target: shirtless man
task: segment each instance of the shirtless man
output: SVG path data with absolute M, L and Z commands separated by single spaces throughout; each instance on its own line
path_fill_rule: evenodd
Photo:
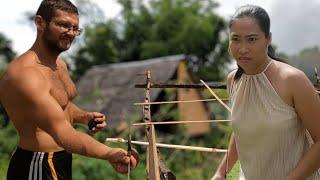
M 7 112 L 18 132 L 19 136 L 19 141 L 18 146 L 10 161 L 7 177 L 9 180 L 26 179 L 71 179 L 71 164 L 72 158 L 71 153 L 75 153 L 91 157 L 107 160 L 117 172 L 127 173 L 129 161 L 133 170 L 136 166 L 137 162 L 137 155 L 128 157 L 126 151 L 122 149 L 108 147 L 92 138 L 88 135 L 77 131 L 73 128 L 73 123 L 80 123 L 87 124 L 92 119 L 99 123 L 92 131 L 97 131 L 106 126 L 106 119 L 103 114 L 96 112 L 86 112 L 80 109 L 70 101 L 76 96 L 76 89 L 68 73 L 66 64 L 58 55 L 70 47 L 74 38 L 80 34 L 79 25 L 79 20 L 77 8 L 73 4 L 67 0 L 43 0 L 38 10 L 35 18 L 35 22 L 37 30 L 37 37 L 35 42 L 31 49 L 14 60 L 9 65 L 6 71 L 0 80 L 0 102 Z

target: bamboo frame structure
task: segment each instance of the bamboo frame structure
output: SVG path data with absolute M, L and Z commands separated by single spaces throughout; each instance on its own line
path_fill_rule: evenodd
M 138 84 L 134 86 L 137 88 L 145 88 L 145 96 L 146 94 L 145 102 L 141 103 L 134 103 L 134 105 L 139 106 L 143 106 L 144 122 L 142 123 L 134 123 L 133 126 L 145 126 L 146 128 L 148 142 L 138 141 L 131 141 L 132 144 L 142 145 L 147 146 L 147 179 L 156 180 L 160 180 L 160 176 L 159 169 L 157 149 L 158 147 L 163 148 L 169 148 L 176 149 L 197 151 L 215 153 L 226 153 L 228 160 L 228 149 L 221 149 L 205 147 L 200 147 L 181 145 L 168 144 L 160 143 L 156 143 L 155 132 L 154 125 L 176 124 L 199 123 L 204 123 L 225 122 L 229 122 L 232 120 L 213 120 L 191 121 L 178 121 L 156 122 L 152 122 L 151 118 L 150 105 L 162 104 L 183 103 L 203 102 L 210 101 L 217 101 L 223 106 L 231 113 L 231 108 L 224 103 L 224 101 L 228 101 L 228 99 L 221 99 L 212 91 L 211 87 L 213 88 L 226 89 L 226 85 L 208 85 L 202 80 L 199 81 L 203 84 L 155 84 L 151 83 L 151 73 L 148 69 L 147 74 L 147 79 L 146 84 Z M 151 88 L 203 88 L 206 87 L 215 99 L 192 100 L 184 101 L 176 101 L 154 102 L 150 102 L 150 92 Z M 128 141 L 124 139 L 120 138 L 107 138 L 105 142 L 122 143 L 128 143 Z M 315 91 L 320 95 L 320 89 Z M 227 160 L 226 171 L 228 168 L 228 162 Z
M 145 126 L 146 130 L 147 138 L 147 142 L 137 141 L 131 141 L 130 139 L 131 144 L 143 145 L 147 146 L 147 163 L 146 167 L 147 179 L 156 180 L 160 180 L 159 163 L 157 147 L 178 149 L 185 150 L 189 150 L 214 153 L 228 153 L 228 149 L 221 149 L 205 147 L 199 147 L 182 145 L 166 144 L 160 143 L 156 143 L 156 135 L 154 125 L 172 124 L 200 123 L 217 122 L 230 122 L 230 120 L 213 120 L 191 121 L 182 121 L 160 122 L 152 122 L 151 117 L 151 105 L 158 104 L 181 103 L 203 102 L 206 101 L 217 101 L 223 104 L 230 112 L 230 108 L 222 101 L 228 101 L 228 99 L 220 99 L 218 96 L 214 95 L 215 99 L 194 100 L 184 101 L 177 101 L 155 102 L 151 102 L 150 96 L 150 92 L 151 88 L 204 88 L 204 87 L 208 88 L 212 87 L 222 89 L 226 89 L 226 85 L 207 85 L 202 80 L 201 84 L 151 84 L 151 72 L 148 70 L 146 74 L 147 78 L 146 80 L 146 84 L 138 85 L 134 86 L 137 88 L 145 88 L 145 102 L 141 103 L 136 103 L 133 105 L 143 106 L 144 123 L 136 123 L 132 125 L 137 126 Z M 123 139 L 115 138 L 107 138 L 105 142 L 124 143 L 128 143 L 128 141 Z M 128 178 L 130 177 L 128 174 Z

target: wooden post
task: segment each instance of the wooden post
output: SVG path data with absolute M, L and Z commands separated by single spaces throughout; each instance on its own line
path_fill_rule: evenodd
M 154 125 L 152 124 L 148 126 L 146 126 L 146 129 L 147 137 L 149 145 L 147 148 L 147 165 L 146 170 L 147 176 L 147 180 L 160 180 L 159 166 L 158 161 L 158 157 L 156 143 L 155 132 Z M 145 100 L 146 104 L 151 102 L 150 95 L 151 77 L 151 73 L 148 69 L 147 74 L 147 86 L 145 90 Z M 143 106 L 144 122 L 151 122 L 151 111 L 150 104 L 148 104 Z

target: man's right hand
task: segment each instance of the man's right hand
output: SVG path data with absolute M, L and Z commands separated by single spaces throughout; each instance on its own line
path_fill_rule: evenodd
M 123 174 L 128 172 L 128 165 L 130 161 L 131 169 L 133 169 L 137 166 L 138 160 L 139 158 L 137 153 L 132 153 L 132 155 L 130 157 L 128 156 L 126 151 L 122 149 L 118 148 L 114 148 L 110 150 L 110 152 L 108 160 L 114 169 L 118 172 Z

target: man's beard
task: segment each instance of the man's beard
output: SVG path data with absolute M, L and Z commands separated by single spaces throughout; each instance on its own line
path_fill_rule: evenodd
M 58 54 L 60 54 L 60 53 L 69 49 L 69 47 L 63 47 L 59 45 L 60 36 L 59 39 L 55 40 L 53 40 L 49 38 L 52 33 L 52 31 L 48 28 L 44 31 L 43 38 L 49 49 L 54 52 Z

